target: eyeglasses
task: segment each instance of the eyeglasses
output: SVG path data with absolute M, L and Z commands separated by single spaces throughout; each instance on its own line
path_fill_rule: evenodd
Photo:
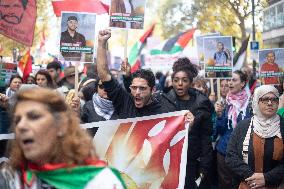
M 104 88 L 103 84 L 98 84 L 98 88 L 103 89 L 104 89 Z
M 66 78 L 70 78 L 75 77 L 75 74 L 71 74 L 73 75 L 66 76 Z
M 266 97 L 264 98 L 260 98 L 259 101 L 267 105 L 269 102 L 269 101 L 273 104 L 278 104 L 279 102 L 279 98 L 275 97 L 269 98 L 270 97 Z
M 129 88 L 134 91 L 138 91 L 136 90 L 139 89 L 139 91 L 143 92 L 147 90 L 147 87 L 145 86 L 135 86 L 131 85 Z

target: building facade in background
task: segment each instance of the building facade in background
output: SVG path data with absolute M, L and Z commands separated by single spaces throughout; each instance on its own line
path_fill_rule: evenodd
M 266 48 L 271 48 L 284 47 L 284 0 L 270 0 L 268 1 L 269 5 L 265 10 L 264 8 L 263 17 L 263 38 L 264 44 Z

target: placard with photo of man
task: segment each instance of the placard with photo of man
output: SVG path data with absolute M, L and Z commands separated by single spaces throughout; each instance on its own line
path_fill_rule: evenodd
M 111 0 L 110 13 L 110 27 L 124 28 L 137 29 L 143 29 L 144 25 L 144 16 L 145 12 L 146 0 Z
M 203 40 L 204 52 L 205 72 L 205 76 L 208 78 L 228 78 L 232 76 L 233 60 L 233 54 L 232 37 L 230 36 L 216 36 L 214 37 L 205 37 Z
M 284 67 L 284 48 L 275 48 L 273 49 L 269 49 L 259 50 L 258 54 L 259 64 L 259 76 L 263 85 L 276 85 L 280 84 L 280 79 L 283 75 Z
M 93 62 L 94 53 L 95 33 L 96 15 L 88 13 L 66 12 L 62 12 L 61 21 L 60 49 L 59 60 L 64 61 L 70 61 L 89 62 Z
M 206 37 L 220 36 L 220 33 L 210 33 L 208 34 L 196 36 L 196 42 L 198 57 L 199 61 L 202 61 L 203 63 L 204 59 L 204 55 L 203 40 Z

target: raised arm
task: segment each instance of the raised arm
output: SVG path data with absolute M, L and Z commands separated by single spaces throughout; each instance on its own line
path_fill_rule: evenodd
M 99 31 L 98 39 L 97 58 L 97 69 L 98 75 L 100 79 L 102 82 L 106 81 L 110 81 L 111 79 L 110 71 L 109 70 L 107 60 L 107 49 L 106 51 L 107 46 L 107 42 L 108 40 L 111 36 L 111 31 L 107 29 L 105 30 L 103 30 Z

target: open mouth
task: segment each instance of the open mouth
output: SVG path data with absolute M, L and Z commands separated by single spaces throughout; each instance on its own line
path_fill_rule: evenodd
M 183 93 L 185 91 L 182 89 L 177 89 L 178 94 L 179 93 Z
M 136 97 L 135 98 L 135 102 L 140 103 L 142 102 L 142 98 Z
M 22 140 L 22 142 L 24 146 L 28 146 L 34 143 L 34 140 L 29 138 L 30 139 L 26 139 Z

